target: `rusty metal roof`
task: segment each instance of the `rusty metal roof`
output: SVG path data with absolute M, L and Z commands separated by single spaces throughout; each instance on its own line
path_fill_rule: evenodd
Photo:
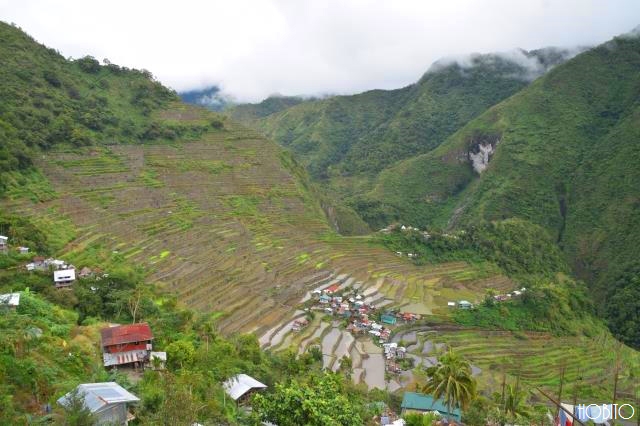
M 137 323 L 139 324 L 123 325 L 101 329 L 102 347 L 129 343 L 147 341 L 153 339 L 153 335 L 149 326 L 147 323 Z

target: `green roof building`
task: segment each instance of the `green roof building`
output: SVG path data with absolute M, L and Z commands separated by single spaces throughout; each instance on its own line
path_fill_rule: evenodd
M 395 315 L 391 314 L 384 314 L 382 315 L 381 316 L 381 322 L 385 324 L 391 325 L 395 325 L 397 321 Z
M 452 412 L 449 411 L 444 401 L 440 399 L 434 399 L 432 396 L 413 392 L 405 392 L 403 398 L 401 407 L 402 409 L 402 414 L 409 412 L 420 412 L 420 413 L 436 411 L 445 417 L 447 417 L 457 421 L 461 421 L 461 412 L 459 408 L 452 409 Z

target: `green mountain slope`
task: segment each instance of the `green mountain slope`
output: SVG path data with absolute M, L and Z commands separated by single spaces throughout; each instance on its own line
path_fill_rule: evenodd
M 102 66 L 91 57 L 69 62 L 10 25 L 0 24 L 3 42 L 0 53 L 3 84 L 0 92 L 3 162 L 1 209 L 7 224 L 22 216 L 44 235 L 51 253 L 79 264 L 93 264 L 107 271 L 127 262 L 141 267 L 147 280 L 179 296 L 183 302 L 203 310 L 238 315 L 226 324 L 233 330 L 257 327 L 290 313 L 285 301 L 299 292 L 306 281 L 320 274 L 308 252 L 321 249 L 320 236 L 330 230 L 319 204 L 309 189 L 306 174 L 284 150 L 244 128 L 227 122 L 214 113 L 180 103 L 176 95 L 150 78 L 150 73 L 123 69 L 114 65 Z M 3 230 L 16 244 L 30 241 L 5 226 Z M 252 293 L 253 307 L 245 301 Z M 272 318 L 262 321 L 267 310 Z M 282 284 L 284 291 L 273 290 Z
M 265 117 L 304 102 L 305 98 L 284 96 L 272 96 L 259 103 L 255 104 L 242 104 L 229 106 L 226 111 L 236 120 L 240 122 L 248 122 Z M 306 100 L 309 101 L 315 100 L 312 98 L 306 98 Z M 185 99 L 184 100 L 189 103 L 189 101 Z
M 524 87 L 529 80 L 543 73 L 545 69 L 562 61 L 570 52 L 553 49 L 519 53 L 518 60 L 497 55 L 475 55 L 461 63 L 451 60 L 438 62 L 415 84 L 402 89 L 385 91 L 377 90 L 351 96 L 336 96 L 325 99 L 303 102 L 285 109 L 281 108 L 297 98 L 270 98 L 258 105 L 240 105 L 229 110 L 232 117 L 251 123 L 270 137 L 293 150 L 309 168 L 313 177 L 326 178 L 333 175 L 376 172 L 400 159 L 414 156 L 434 148 L 463 124 L 487 108 Z
M 634 261 L 640 239 L 640 212 L 638 208 L 640 176 L 638 169 L 640 130 L 640 39 L 625 35 L 584 53 L 554 69 L 519 93 L 489 110 L 463 128 L 434 151 L 398 164 L 381 175 L 376 188 L 362 200 L 363 216 L 376 224 L 399 219 L 421 226 L 454 226 L 517 217 L 545 227 L 563 248 L 577 274 L 593 283 L 599 295 L 603 295 L 615 276 L 621 274 L 628 263 Z M 492 151 L 486 169 L 479 175 L 473 168 L 469 153 L 479 152 L 481 148 Z M 634 330 L 633 339 L 640 337 Z
M 32 159 L 40 149 L 48 149 L 63 143 L 78 147 L 94 144 L 131 143 L 172 138 L 189 133 L 202 131 L 202 129 L 164 126 L 150 118 L 152 113 L 168 103 L 177 99 L 176 95 L 152 79 L 150 72 L 126 69 L 112 64 L 101 66 L 95 59 L 88 57 L 69 62 L 54 50 L 38 44 L 26 34 L 0 21 L 0 35 L 3 41 L 0 50 L 1 59 L 0 78 L 4 82 L 0 86 L 0 150 L 0 194 L 12 179 L 3 172 L 28 168 L 32 163 Z
M 491 106 L 522 89 L 531 80 L 567 58 L 572 52 L 556 49 L 545 49 L 531 52 L 517 51 L 509 57 L 502 55 L 475 55 L 463 60 L 438 61 L 416 84 L 397 90 L 376 90 L 352 96 L 336 96 L 324 99 L 300 102 L 297 98 L 270 98 L 258 105 L 239 105 L 227 111 L 232 117 L 255 128 L 293 151 L 314 178 L 320 182 L 343 214 L 355 215 L 345 204 L 362 212 L 358 195 L 371 189 L 378 173 L 398 161 L 428 152 L 436 147 L 463 125 Z M 349 232 L 346 226 L 340 226 L 342 232 Z

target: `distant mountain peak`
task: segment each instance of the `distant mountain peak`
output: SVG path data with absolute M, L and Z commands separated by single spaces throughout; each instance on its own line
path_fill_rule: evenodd
M 179 93 L 180 97 L 184 102 L 197 105 L 202 106 L 214 111 L 221 111 L 233 103 L 232 97 L 222 93 L 219 87 L 214 85 L 206 88 L 187 91 Z
M 588 47 L 563 48 L 555 47 L 546 47 L 539 49 L 528 51 L 522 48 L 518 48 L 503 52 L 489 53 L 474 53 L 458 56 L 445 57 L 435 61 L 425 74 L 424 78 L 430 74 L 439 73 L 454 66 L 464 70 L 485 68 L 505 73 L 505 76 L 531 81 L 541 76 L 553 67 L 567 61 L 576 55 L 590 48 Z

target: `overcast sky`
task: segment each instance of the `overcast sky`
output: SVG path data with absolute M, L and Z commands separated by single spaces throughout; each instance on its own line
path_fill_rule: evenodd
M 532 49 L 551 45 L 567 47 L 598 44 L 618 34 L 629 31 L 640 24 L 640 0 L 489 0 L 479 1 L 445 0 L 438 1 L 366 0 L 230 0 L 225 1 L 165 0 L 0 0 L 0 20 L 15 23 L 37 40 L 60 51 L 65 56 L 78 57 L 89 54 L 124 66 L 149 69 L 161 82 L 179 91 L 217 85 L 241 101 L 257 101 L 271 94 L 295 95 L 300 94 L 353 93 L 375 88 L 396 88 L 415 82 L 437 58 L 476 52 L 508 51 L 517 47 Z

